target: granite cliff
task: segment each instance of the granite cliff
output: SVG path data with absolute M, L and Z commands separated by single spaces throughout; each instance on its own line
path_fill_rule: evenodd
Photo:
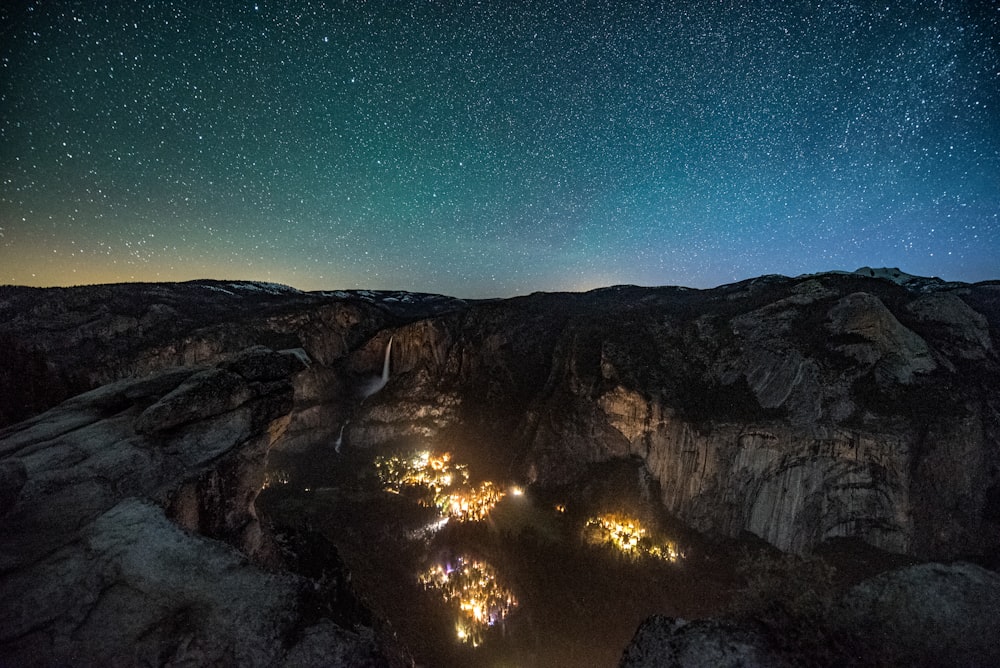
M 285 557 L 275 535 L 262 528 L 254 503 L 263 481 L 268 450 L 287 428 L 293 403 L 292 377 L 302 362 L 261 347 L 245 351 L 216 366 L 177 367 L 136 379 L 120 380 L 74 398 L 34 418 L 0 432 L 0 654 L 9 665 L 350 665 L 389 666 L 394 660 L 377 639 L 366 611 L 352 597 L 334 550 L 327 554 L 327 578 L 319 580 L 302 573 L 296 556 Z
M 931 558 L 990 551 L 997 544 L 1000 368 L 993 342 L 998 325 L 998 284 L 956 285 L 929 280 L 904 285 L 867 275 L 828 274 L 803 278 L 766 277 L 713 290 L 618 287 L 581 294 L 541 294 L 489 304 L 393 329 L 393 378 L 384 391 L 364 404 L 348 427 L 349 442 L 359 447 L 401 438 L 434 436 L 479 450 L 500 469 L 540 484 L 562 484 L 584 474 L 587 464 L 615 458 L 639 458 L 657 483 L 664 507 L 699 530 L 732 535 L 750 531 L 783 550 L 805 552 L 831 537 L 855 536 L 883 549 Z M 355 367 L 371 368 L 388 335 L 382 334 L 351 356 Z
M 1000 326 L 1000 284 L 952 284 L 883 269 L 796 277 L 767 276 L 710 290 L 619 286 L 580 294 L 541 294 L 477 303 L 408 293 L 307 293 L 265 284 L 214 282 L 44 290 L 0 289 L 1 333 L 19 358 L 40 361 L 50 385 L 67 378 L 89 386 L 180 364 L 217 363 L 252 344 L 297 351 L 310 365 L 294 377 L 295 397 L 289 425 L 274 447 L 293 451 L 344 443 L 358 449 L 407 439 L 442 438 L 472 452 L 482 465 L 540 485 L 568 483 L 586 473 L 588 463 L 635 457 L 650 474 L 666 509 L 698 530 L 729 535 L 750 531 L 783 550 L 805 552 L 830 537 L 855 536 L 883 549 L 931 558 L 989 551 L 996 547 L 1000 517 L 1000 366 L 994 342 Z M 382 391 L 362 401 L 359 388 L 379 372 L 391 336 L 391 377 Z
M 68 378 L 93 385 L 173 365 L 217 362 L 252 344 L 300 350 L 311 366 L 296 378 L 295 408 L 279 448 L 302 449 L 343 439 L 357 448 L 413 436 L 443 435 L 475 445 L 481 458 L 538 484 L 563 483 L 583 474 L 588 464 L 620 457 L 639 457 L 657 482 L 664 507 L 699 530 L 732 535 L 749 530 L 783 550 L 804 551 L 833 536 L 857 536 L 881 548 L 933 558 L 992 549 L 1000 516 L 1000 391 L 1000 368 L 994 342 L 1000 320 L 1000 285 L 963 285 L 872 270 L 792 278 L 770 276 L 713 289 L 614 287 L 582 294 L 539 294 L 507 300 L 472 302 L 400 293 L 307 293 L 259 284 L 196 284 L 100 287 L 41 291 L 5 287 L 0 304 L 11 349 L 40 357 L 50 378 Z M 390 334 L 392 378 L 383 391 L 362 403 L 356 392 L 366 377 L 378 373 Z
M 269 528 L 255 507 L 269 453 L 372 452 L 394 445 L 444 443 L 486 476 L 563 490 L 587 488 L 595 466 L 622 461 L 642 472 L 631 484 L 689 527 L 709 535 L 733 537 L 751 533 L 783 551 L 807 553 L 832 538 L 851 537 L 885 550 L 925 559 L 993 555 L 1000 541 L 1000 283 L 955 284 L 884 269 L 794 277 L 768 276 L 710 290 L 621 286 L 579 294 L 537 294 L 511 299 L 468 302 L 434 295 L 361 291 L 310 293 L 263 283 L 205 281 L 50 289 L 0 287 L 0 424 L 12 425 L 0 432 L 0 651 L 24 664 L 123 662 L 318 665 L 334 657 L 344 665 L 405 665 L 408 659 L 354 595 L 334 549 L 315 536 Z M 736 640 L 766 658 L 771 650 L 755 629 L 660 620 L 641 630 L 636 642 L 683 647 Z

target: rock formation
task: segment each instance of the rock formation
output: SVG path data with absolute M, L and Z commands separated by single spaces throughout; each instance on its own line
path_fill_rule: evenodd
M 730 623 L 711 620 L 697 620 L 691 621 L 660 616 L 654 616 L 642 623 L 632 641 L 625 650 L 620 668 L 783 668 L 795 665 L 773 648 L 767 638 L 757 630 Z
M 829 665 L 959 667 L 1000 665 L 1000 649 L 995 640 L 1000 632 L 1000 575 L 965 562 L 950 565 L 926 564 L 888 572 L 855 586 L 833 603 L 823 619 L 796 620 L 783 629 L 765 628 L 758 624 L 710 620 L 689 621 L 656 616 L 644 621 L 622 656 L 621 668 L 677 668 Z M 787 640 L 804 636 L 814 642 L 811 652 Z M 796 629 L 796 623 L 810 626 Z
M 215 367 L 176 367 L 139 379 L 122 380 L 81 395 L 0 435 L 0 657 L 17 666 L 68 665 L 390 665 L 368 625 L 336 624 L 311 613 L 319 584 L 305 577 L 262 566 L 281 562 L 257 518 L 254 501 L 261 487 L 268 449 L 284 433 L 293 404 L 292 375 L 302 368 L 299 359 L 255 347 Z
M 589 464 L 624 457 L 639 458 L 658 484 L 663 507 L 698 530 L 733 535 L 750 530 L 783 550 L 804 552 L 831 537 L 854 536 L 885 549 L 931 558 L 987 552 L 1000 546 L 1000 366 L 994 341 L 1000 330 L 1000 283 L 969 285 L 915 277 L 899 271 L 866 268 L 854 274 L 834 273 L 791 278 L 771 275 L 710 290 L 621 286 L 579 294 L 537 294 L 513 299 L 473 302 L 402 293 L 306 293 L 261 284 L 208 282 L 50 290 L 0 288 L 0 334 L 40 360 L 52 379 L 85 377 L 91 383 L 129 377 L 179 363 L 218 363 L 251 344 L 298 350 L 313 363 L 295 377 L 295 402 L 285 434 L 274 447 L 291 450 L 447 438 L 502 474 L 541 484 L 567 483 L 584 474 Z M 390 338 L 392 376 L 378 394 L 360 402 L 362 385 L 384 368 Z
M 538 484 L 565 483 L 582 474 L 587 464 L 622 457 L 639 457 L 659 484 L 664 507 L 699 530 L 734 535 L 749 530 L 784 550 L 803 552 L 834 536 L 857 536 L 882 549 L 929 557 L 988 552 L 997 545 L 996 499 L 1000 462 L 1000 371 L 993 339 L 997 331 L 1000 284 L 956 285 L 928 279 L 901 284 L 860 275 L 828 274 L 798 278 L 766 277 L 709 291 L 621 287 L 580 294 L 542 294 L 487 304 L 394 329 L 393 381 L 359 410 L 346 434 L 355 447 L 429 436 L 467 444 L 506 472 L 514 471 Z M 371 361 L 376 348 L 353 353 Z
M 311 293 L 260 283 L 206 281 L 43 290 L 0 286 L 0 425 L 32 417 L 0 432 L 0 655 L 18 665 L 192 662 L 249 665 L 382 665 L 406 662 L 349 592 L 335 556 L 302 537 L 273 540 L 254 508 L 268 451 L 445 442 L 486 476 L 566 489 L 585 484 L 591 465 L 627 458 L 643 469 L 644 491 L 657 495 L 664 509 L 699 531 L 734 536 L 749 531 L 784 551 L 807 552 L 833 537 L 855 537 L 877 547 L 923 558 L 994 554 L 1000 542 L 1000 283 L 957 284 L 868 268 L 854 272 L 795 277 L 767 276 L 710 290 L 621 286 L 579 294 L 537 294 L 512 299 L 471 302 L 430 295 L 360 291 Z M 948 572 L 914 571 L 857 589 L 844 603 L 876 629 L 905 623 L 886 601 L 903 600 L 947 640 L 961 616 L 996 620 L 995 603 L 976 606 L 963 592 L 995 590 L 995 576 L 954 566 Z M 685 665 L 692 653 L 747 665 L 778 665 L 787 659 L 759 629 L 726 623 L 653 619 L 639 632 L 632 653 Z M 960 603 L 946 622 L 917 604 L 919 590 Z M 977 645 L 964 658 L 995 657 Z M 374 377 L 380 390 L 364 392 Z

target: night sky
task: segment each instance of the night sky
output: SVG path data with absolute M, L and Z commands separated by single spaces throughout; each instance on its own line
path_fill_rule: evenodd
M 307 290 L 346 288 L 405 289 L 469 297 L 506 296 L 540 290 L 579 290 L 620 283 L 709 287 L 767 273 L 791 275 L 864 266 L 897 266 L 910 273 L 967 281 L 1000 278 L 1000 5 L 995 2 L 848 1 L 780 2 L 685 1 L 417 2 L 7 2 L 0 16 L 0 283 L 47 285 L 224 278 L 276 281 Z

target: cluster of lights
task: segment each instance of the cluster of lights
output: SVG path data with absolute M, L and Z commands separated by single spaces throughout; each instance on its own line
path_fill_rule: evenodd
M 290 476 L 288 472 L 280 469 L 266 471 L 262 483 L 262 490 L 281 485 L 287 485 L 290 481 Z
M 469 475 L 465 465 L 453 464 L 450 453 L 433 454 L 428 451 L 421 451 L 407 457 L 393 456 L 380 456 L 375 459 L 375 468 L 385 490 L 397 494 L 405 489 L 416 490 L 419 495 L 418 500 L 422 505 L 437 507 L 443 517 L 452 518 L 462 522 L 483 520 L 500 500 L 505 496 L 505 492 L 492 482 L 483 482 L 478 487 L 468 486 Z
M 504 497 L 505 493 L 492 483 L 487 481 L 482 483 L 478 488 L 465 488 L 453 493 L 436 495 L 434 502 L 444 516 L 451 517 L 461 521 L 483 521 L 496 504 Z
M 677 561 L 684 557 L 674 541 L 657 541 L 647 535 L 647 530 L 635 519 L 618 515 L 606 514 L 588 519 L 586 526 L 586 536 L 591 543 L 611 546 L 632 557 L 647 556 L 672 562 Z
M 433 455 L 428 451 L 421 451 L 407 457 L 395 456 L 380 456 L 375 459 L 376 471 L 386 490 L 398 494 L 405 488 L 425 489 L 432 497 L 457 484 L 467 482 L 469 476 L 466 466 L 452 464 L 450 452 L 439 455 Z
M 438 564 L 420 574 L 418 578 L 425 588 L 439 590 L 447 604 L 457 607 L 460 616 L 455 627 L 457 639 L 475 646 L 481 645 L 486 630 L 504 620 L 518 604 L 511 590 L 498 582 L 494 569 L 485 562 L 459 557 L 454 563 Z

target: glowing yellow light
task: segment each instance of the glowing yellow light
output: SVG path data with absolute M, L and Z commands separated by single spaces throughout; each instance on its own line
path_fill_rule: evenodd
M 555 510 L 559 513 L 561 514 L 566 512 L 566 505 L 562 503 L 559 503 L 555 505 Z
M 647 531 L 638 521 L 631 518 L 608 514 L 588 519 L 585 528 L 585 535 L 590 543 L 609 545 L 632 557 L 647 556 L 674 562 L 684 556 L 672 540 L 659 541 L 647 536 Z
M 462 521 L 482 521 L 498 502 L 505 496 L 505 492 L 489 481 L 481 483 L 477 488 L 468 485 L 469 475 L 465 466 L 451 463 L 451 453 L 433 454 L 428 451 L 422 451 L 405 458 L 394 456 L 380 456 L 375 459 L 375 468 L 386 492 L 400 494 L 405 489 L 413 490 L 418 496 L 418 500 L 422 505 L 437 507 L 443 517 L 449 517 Z
M 460 557 L 453 564 L 432 566 L 417 577 L 425 588 L 439 590 L 446 601 L 457 608 L 460 618 L 456 625 L 456 634 L 459 640 L 477 646 L 482 643 L 484 631 L 505 619 L 517 605 L 516 599 L 511 591 L 499 583 L 491 566 L 484 562 Z
M 503 497 L 504 493 L 492 483 L 488 481 L 483 483 L 477 488 L 462 488 L 454 492 L 438 495 L 435 499 L 435 504 L 440 510 L 442 514 L 456 519 L 462 522 L 483 520 Z
M 439 455 L 433 455 L 428 451 L 420 451 L 406 458 L 398 456 L 378 456 L 375 461 L 376 472 L 386 491 L 399 493 L 406 488 L 423 490 L 431 497 L 456 483 L 459 479 L 463 483 L 468 480 L 468 473 L 465 466 L 451 464 L 450 452 Z
M 523 496 L 524 491 L 521 487 L 517 486 L 513 486 L 509 489 L 512 496 Z

